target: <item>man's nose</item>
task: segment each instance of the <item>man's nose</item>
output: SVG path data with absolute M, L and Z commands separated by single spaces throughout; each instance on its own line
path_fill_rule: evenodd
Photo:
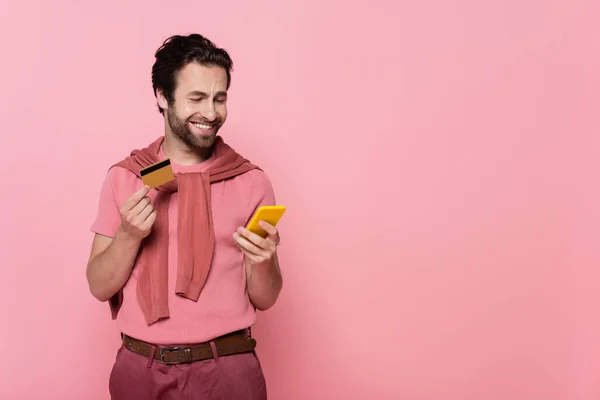
M 211 122 L 215 120 L 217 115 L 214 105 L 212 101 L 208 101 L 203 104 L 200 114 L 201 113 L 202 117 Z

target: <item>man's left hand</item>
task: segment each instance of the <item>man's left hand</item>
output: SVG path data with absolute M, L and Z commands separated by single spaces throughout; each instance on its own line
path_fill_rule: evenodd
M 233 235 L 234 239 L 246 257 L 246 260 L 253 265 L 268 266 L 276 266 L 277 246 L 280 240 L 278 231 L 276 227 L 264 221 L 260 221 L 259 226 L 268 234 L 265 239 L 243 227 L 239 227 Z

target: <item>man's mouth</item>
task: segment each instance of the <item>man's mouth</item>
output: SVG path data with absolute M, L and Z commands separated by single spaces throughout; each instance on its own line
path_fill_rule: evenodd
M 213 126 L 214 125 L 201 123 L 195 122 L 191 122 L 194 126 L 200 129 L 206 130 L 210 130 Z

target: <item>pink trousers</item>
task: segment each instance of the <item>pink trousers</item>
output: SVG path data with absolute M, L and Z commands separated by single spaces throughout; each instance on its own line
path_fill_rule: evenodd
M 166 365 L 158 361 L 132 352 L 122 346 L 117 353 L 116 360 L 109 379 L 109 389 L 112 400 L 254 400 L 266 400 L 266 384 L 259 360 L 254 352 L 220 357 L 187 364 Z

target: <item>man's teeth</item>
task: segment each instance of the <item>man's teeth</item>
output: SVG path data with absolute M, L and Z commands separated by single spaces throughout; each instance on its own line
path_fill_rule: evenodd
M 206 125 L 197 123 L 193 123 L 195 126 L 201 129 L 209 130 L 211 127 L 210 125 Z

